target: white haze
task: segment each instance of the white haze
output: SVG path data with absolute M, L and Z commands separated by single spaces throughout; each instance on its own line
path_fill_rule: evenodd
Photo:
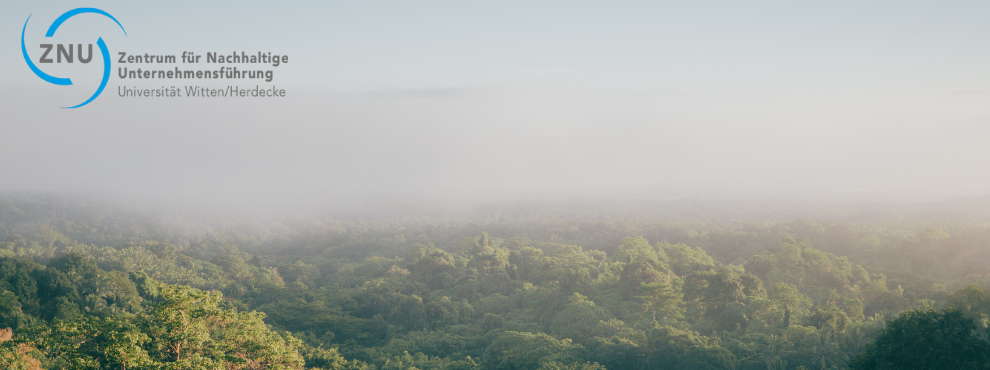
M 128 37 L 106 36 L 110 45 L 122 50 L 181 53 L 187 43 L 200 52 L 219 49 L 270 50 L 291 55 L 291 63 L 277 68 L 275 84 L 289 91 L 285 99 L 145 99 L 116 97 L 118 85 L 157 88 L 164 83 L 112 80 L 103 96 L 82 110 L 57 109 L 77 96 L 57 94 L 31 74 L 21 58 L 18 37 L 26 15 L 51 17 L 73 6 L 68 3 L 35 8 L 19 4 L 2 16 L 0 118 L 0 190 L 97 194 L 153 202 L 214 202 L 244 204 L 322 204 L 402 194 L 438 202 L 472 202 L 508 199 L 561 199 L 579 197 L 642 199 L 682 198 L 917 201 L 990 193 L 990 172 L 983 169 L 990 156 L 990 44 L 982 4 L 934 9 L 894 2 L 864 10 L 846 2 L 829 9 L 800 8 L 778 2 L 743 8 L 727 3 L 707 9 L 686 3 L 666 8 L 638 3 L 601 9 L 601 5 L 558 3 L 524 11 L 526 2 L 470 7 L 453 3 L 428 3 L 402 18 L 407 6 L 301 5 L 265 10 L 266 3 L 252 5 L 221 18 L 163 10 L 163 15 L 126 3 L 107 5 L 128 28 Z M 252 21 L 276 24 L 270 32 L 224 33 L 218 24 L 248 30 Z M 189 19 L 188 26 L 169 33 L 170 19 Z M 325 23 L 309 14 L 326 14 Z

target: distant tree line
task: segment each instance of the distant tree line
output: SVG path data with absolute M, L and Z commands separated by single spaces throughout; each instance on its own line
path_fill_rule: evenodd
M 928 369 L 933 368 L 984 369 L 988 363 L 990 304 L 980 265 L 962 277 L 945 266 L 962 266 L 957 253 L 979 260 L 983 241 L 979 225 L 859 225 L 802 220 L 773 224 L 704 222 L 652 224 L 641 220 L 598 221 L 553 219 L 474 221 L 405 219 L 365 221 L 304 218 L 292 222 L 174 231 L 159 219 L 85 205 L 68 206 L 56 217 L 42 200 L 0 201 L 0 220 L 6 233 L 0 246 L 0 329 L 0 365 L 5 368 L 150 369 L 659 369 Z

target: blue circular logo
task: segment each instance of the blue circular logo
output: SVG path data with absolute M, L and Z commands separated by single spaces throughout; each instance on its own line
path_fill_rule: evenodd
M 110 14 L 102 10 L 94 8 L 78 8 L 69 11 L 63 14 L 56 19 L 47 30 L 45 37 L 52 37 L 60 25 L 70 18 L 76 15 L 88 13 L 93 13 L 103 15 L 117 23 L 126 36 L 126 32 L 121 24 Z M 111 66 L 110 58 L 108 49 L 101 36 L 96 42 L 102 54 L 104 65 L 103 77 L 101 83 L 95 93 L 88 99 L 82 103 L 71 107 L 62 107 L 70 109 L 84 106 L 92 101 L 102 93 L 109 79 Z M 23 56 L 27 64 L 34 73 L 43 80 L 56 85 L 72 85 L 71 79 L 54 77 L 40 70 L 32 61 L 28 54 L 24 41 L 24 34 L 27 24 L 30 19 L 30 14 L 22 29 L 21 44 Z M 72 60 L 72 49 L 70 44 L 67 55 L 69 62 Z M 79 53 L 78 58 L 82 61 L 82 45 L 79 45 Z M 48 45 L 49 49 L 45 54 L 46 56 L 51 50 L 51 45 Z M 59 52 L 64 51 L 60 44 Z M 42 62 L 45 62 L 45 56 L 42 56 Z M 62 54 L 58 54 L 58 58 L 61 58 Z M 90 43 L 90 51 L 92 46 Z

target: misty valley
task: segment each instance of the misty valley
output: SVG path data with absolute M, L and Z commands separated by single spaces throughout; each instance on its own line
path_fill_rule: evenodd
M 59 196 L 9 193 L 0 197 L 0 363 L 10 369 L 800 369 L 986 369 L 990 361 L 987 323 L 990 312 L 990 229 L 983 197 L 930 205 L 839 207 L 810 204 L 752 212 L 761 205 L 717 205 L 675 201 L 629 207 L 615 204 L 584 205 L 496 206 L 444 217 L 393 213 L 377 217 L 297 211 L 273 215 L 168 213 Z M 836 221 L 805 218 L 771 221 L 797 212 L 831 215 Z
M 0 8 L 7 41 L 0 76 L 0 241 L 0 370 L 331 370 L 990 370 L 990 171 L 980 170 L 990 157 L 990 2 L 858 1 L 410 2 L 314 1 L 230 3 L 203 1 L 138 2 L 114 0 L 93 3 L 5 1 Z

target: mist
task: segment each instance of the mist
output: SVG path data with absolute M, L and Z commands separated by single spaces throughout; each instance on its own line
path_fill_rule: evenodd
M 356 93 L 303 92 L 283 101 L 260 104 L 185 100 L 168 102 L 168 115 L 146 114 L 161 108 L 159 101 L 129 101 L 124 104 L 96 106 L 84 112 L 49 112 L 40 107 L 4 120 L 5 144 L 0 149 L 4 189 L 94 193 L 164 201 L 294 202 L 331 201 L 398 193 L 447 202 L 583 197 L 670 199 L 689 197 L 744 199 L 914 201 L 983 194 L 990 175 L 974 166 L 987 155 L 983 139 L 990 130 L 979 118 L 951 112 L 979 111 L 984 95 L 905 96 L 885 102 L 851 96 L 825 110 L 812 104 L 816 97 L 769 95 L 727 98 L 665 94 L 602 94 L 571 90 L 498 87 L 387 91 Z M 16 106 L 33 105 L 34 96 L 5 98 Z
M 114 368 L 541 370 L 672 369 L 977 369 L 990 364 L 990 172 L 983 167 L 990 157 L 990 2 L 579 1 L 237 2 L 171 1 L 167 3 L 107 1 L 90 4 L 60 1 L 3 3 L 0 11 L 0 362 L 17 369 Z
M 80 92 L 54 90 L 37 82 L 24 65 L 14 38 L 3 41 L 3 80 L 0 158 L 0 190 L 81 194 L 160 204 L 220 204 L 264 207 L 326 205 L 406 196 L 428 203 L 463 205 L 489 202 L 581 199 L 668 200 L 686 198 L 745 200 L 918 202 L 987 194 L 990 175 L 979 166 L 990 155 L 983 139 L 990 134 L 986 40 L 974 37 L 988 26 L 973 19 L 976 9 L 905 6 L 889 16 L 885 7 L 860 8 L 850 3 L 831 8 L 779 6 L 766 13 L 760 7 L 705 9 L 684 4 L 603 9 L 585 4 L 534 6 L 521 14 L 484 7 L 450 6 L 436 14 L 397 7 L 378 11 L 355 5 L 300 5 L 294 8 L 244 11 L 224 22 L 230 29 L 266 20 L 269 13 L 302 18 L 262 35 L 248 30 L 244 39 L 216 32 L 201 14 L 149 16 L 144 8 L 120 5 L 116 10 L 129 32 L 127 37 L 110 34 L 113 25 L 75 25 L 80 32 L 99 30 L 114 48 L 131 52 L 176 53 L 196 45 L 199 52 L 229 47 L 268 50 L 291 56 L 291 62 L 278 67 L 274 84 L 289 90 L 286 99 L 133 98 L 116 96 L 117 87 L 159 88 L 155 81 L 113 80 L 102 97 L 85 109 L 58 109 L 77 100 Z M 20 5 L 3 15 L 4 34 L 17 35 L 27 15 L 43 11 Z M 163 32 L 169 18 L 186 17 L 191 25 L 179 33 Z M 324 23 L 312 19 L 314 12 L 331 18 Z M 305 40 L 323 40 L 320 48 Z

